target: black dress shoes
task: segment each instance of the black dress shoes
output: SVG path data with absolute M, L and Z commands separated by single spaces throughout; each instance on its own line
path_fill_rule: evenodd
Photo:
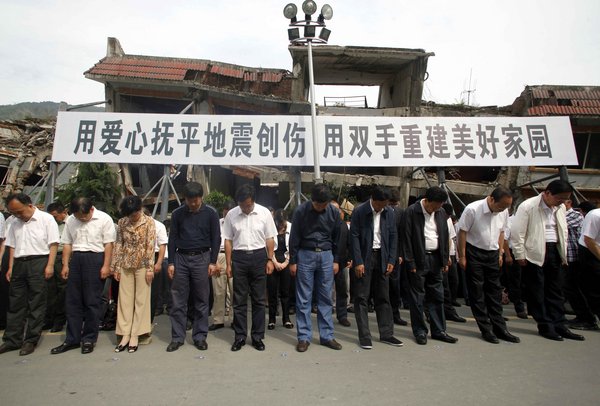
M 224 324 L 222 323 L 219 323 L 215 324 L 211 324 L 208 328 L 209 331 L 212 331 L 217 330 L 223 328 L 224 328 Z
M 34 352 L 35 348 L 35 344 L 34 344 L 30 342 L 25 342 L 22 346 L 19 352 L 20 357 L 21 356 L 25 356 L 30 354 Z
M 408 322 L 400 317 L 400 315 L 394 315 L 393 320 L 394 324 L 402 326 L 407 326 L 408 324 Z
M 207 350 L 208 346 L 206 340 L 198 340 L 194 341 L 194 346 L 199 350 L 203 351 Z
M 444 342 L 453 344 L 457 342 L 459 340 L 449 335 L 445 332 L 443 332 L 437 335 L 432 335 L 431 339 L 442 341 Z
M 335 339 L 331 339 L 333 340 L 321 341 L 321 345 L 322 345 L 335 350 L 340 350 L 342 349 L 342 345 L 338 343 Z
M 19 349 L 18 347 L 9 347 L 9 346 L 5 344 L 1 344 L 3 345 L 0 345 L 0 354 L 7 353 L 5 352 L 13 351 Z
M 60 354 L 73 349 L 78 348 L 81 346 L 78 344 L 73 344 L 67 343 L 65 342 L 59 346 L 51 349 L 51 354 Z
M 487 342 L 494 344 L 499 344 L 500 342 L 497 336 L 490 332 L 486 332 L 488 331 L 482 333 L 482 338 Z
M 427 336 L 423 334 L 420 334 L 415 337 L 417 344 L 422 345 L 426 345 L 427 343 Z
M 94 343 L 88 342 L 86 342 L 82 344 L 81 349 L 81 353 L 84 354 L 88 354 L 93 352 L 94 348 Z
M 339 320 L 339 324 L 341 324 L 341 325 L 346 327 L 350 327 L 351 325 L 350 321 L 346 318 L 344 318 Z
M 517 312 L 516 314 L 518 318 L 523 319 L 528 319 L 528 316 L 526 312 L 524 311 L 520 312 Z
M 505 330 L 501 331 L 496 331 L 496 336 L 500 339 L 509 342 L 516 343 L 520 343 L 520 338 L 511 334 L 508 330 Z
M 310 342 L 306 341 L 299 341 L 296 347 L 296 350 L 299 352 L 306 352 L 310 344 Z
M 573 333 L 569 329 L 559 330 L 558 332 L 563 338 L 573 340 L 580 341 L 584 341 L 585 337 L 581 335 Z
M 257 339 L 259 340 L 252 340 L 252 345 L 256 350 L 260 351 L 264 351 L 265 349 L 265 345 L 261 339 Z
M 554 332 L 539 332 L 540 336 L 541 336 L 547 339 L 557 341 L 562 341 L 564 340 L 562 336 Z
M 172 341 L 167 347 L 166 350 L 168 352 L 172 352 L 178 350 L 183 344 L 184 343 Z
M 456 313 L 451 313 L 447 315 L 446 316 L 446 320 L 448 320 L 461 323 L 466 323 L 467 320 Z
M 231 351 L 238 351 L 246 344 L 244 339 L 236 339 L 233 344 L 231 348 Z

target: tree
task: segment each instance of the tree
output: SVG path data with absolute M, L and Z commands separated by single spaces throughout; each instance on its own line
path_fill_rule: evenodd
M 223 209 L 227 202 L 233 201 L 233 198 L 218 191 L 212 191 L 204 197 L 203 201 L 207 204 L 215 208 L 218 214 L 221 215 Z
M 77 175 L 66 184 L 58 188 L 56 195 L 59 201 L 67 206 L 74 198 L 81 197 L 87 197 L 91 199 L 96 207 L 106 212 L 114 218 L 118 218 L 118 202 L 121 196 L 121 192 L 118 186 L 116 174 L 105 164 L 97 163 L 80 163 Z

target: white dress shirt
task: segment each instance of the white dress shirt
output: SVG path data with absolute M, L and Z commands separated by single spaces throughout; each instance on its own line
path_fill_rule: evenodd
M 168 237 L 165 225 L 161 222 L 153 218 L 155 225 L 156 232 L 155 247 L 155 253 L 158 253 L 161 245 L 168 245 Z M 164 258 L 168 258 L 168 253 L 166 248 Z
M 233 250 L 254 250 L 266 247 L 266 241 L 271 238 L 275 239 L 277 232 L 274 220 L 269 210 L 263 206 L 255 203 L 252 211 L 248 214 L 243 213 L 240 207 L 238 206 L 228 212 L 223 225 L 223 238 L 232 241 Z
M 116 230 L 115 225 L 111 217 L 107 214 L 95 208 L 94 208 L 91 219 L 86 222 L 82 222 L 72 215 L 67 218 L 61 239 L 62 243 L 72 245 L 73 251 L 102 253 L 105 249 L 104 244 L 115 242 L 116 238 Z
M 600 209 L 595 209 L 587 213 L 585 217 L 583 222 L 581 235 L 578 241 L 581 246 L 588 247 L 585 243 L 584 237 L 586 236 L 593 239 L 600 246 Z
M 371 208 L 373 215 L 373 240 L 372 249 L 381 249 L 381 231 L 380 226 L 381 214 L 383 210 L 376 212 L 372 205 L 371 199 L 369 200 Z
M 459 229 L 467 232 L 467 236 L 466 241 L 470 244 L 485 251 L 493 251 L 501 249 L 499 246 L 498 241 L 500 234 L 508 225 L 508 209 L 495 213 L 491 211 L 486 198 L 471 203 L 465 208 L 459 221 Z
M 545 235 L 545 239 L 547 243 L 556 243 L 557 239 L 556 224 L 555 213 L 559 208 L 556 206 L 551 208 L 546 205 L 543 199 L 541 199 L 540 206 L 542 210 L 544 215 Z
M 34 255 L 49 255 L 49 245 L 59 242 L 60 238 L 57 223 L 51 215 L 36 208 L 35 209 L 33 215 L 27 222 L 14 218 L 8 231 L 5 245 L 14 248 L 14 257 L 17 258 Z
M 449 217 L 447 221 L 449 233 L 449 255 L 451 256 L 455 256 L 456 254 L 456 246 L 455 241 L 457 236 L 455 226 L 451 218 Z
M 433 251 L 437 250 L 439 246 L 438 237 L 437 227 L 435 221 L 435 213 L 429 214 L 426 210 L 423 204 L 423 199 L 420 202 L 425 219 L 424 233 L 425 239 L 425 247 L 426 251 Z

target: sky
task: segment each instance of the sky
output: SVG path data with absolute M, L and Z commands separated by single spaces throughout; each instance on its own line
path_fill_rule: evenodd
M 83 73 L 106 55 L 107 37 L 117 37 L 126 54 L 206 59 L 252 67 L 292 69 L 287 37 L 288 20 L 282 15 L 286 0 L 156 1 L 103 0 L 97 1 L 0 0 L 0 105 L 31 101 L 64 101 L 72 105 L 104 100 L 103 84 L 85 78 Z M 329 45 L 414 48 L 436 53 L 428 62 L 429 77 L 425 83 L 423 99 L 440 103 L 455 103 L 468 100 L 466 90 L 472 90 L 470 104 L 483 106 L 511 104 L 527 85 L 600 85 L 600 29 L 596 21 L 600 13 L 600 0 L 454 0 L 369 0 L 328 0 L 334 11 L 326 26 L 332 30 Z M 353 96 L 365 94 L 371 99 L 377 94 L 371 89 L 341 89 L 319 88 L 317 92 L 317 103 L 324 96 Z M 326 1 L 316 1 L 319 9 Z M 301 9 L 301 0 L 294 2 Z

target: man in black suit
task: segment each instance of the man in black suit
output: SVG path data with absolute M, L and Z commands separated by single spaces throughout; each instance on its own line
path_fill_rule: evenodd
M 358 329 L 360 346 L 364 349 L 372 349 L 372 344 L 368 321 L 368 310 L 367 301 L 372 290 L 380 338 L 381 342 L 395 346 L 402 346 L 402 342 L 393 336 L 393 319 L 389 296 L 389 276 L 392 272 L 397 259 L 397 231 L 394 210 L 388 206 L 390 196 L 388 191 L 377 186 L 373 191 L 370 199 L 354 210 L 350 227 L 351 252 L 354 268 L 352 276 L 352 281 L 356 295 L 354 299 L 354 309 Z
M 348 304 L 348 292 L 346 278 L 347 273 L 345 269 L 351 267 L 351 263 L 348 247 L 348 238 L 349 232 L 348 225 L 344 220 L 344 213 L 341 209 L 338 202 L 332 199 L 331 204 L 339 210 L 341 219 L 338 248 L 338 255 L 340 259 L 340 264 L 342 267 L 334 277 L 336 301 L 335 308 L 337 320 L 342 326 L 349 327 L 351 324 L 347 317 L 348 311 L 347 302 Z
M 406 266 L 410 288 L 410 314 L 413 333 L 418 344 L 423 345 L 427 344 L 427 335 L 428 331 L 425 321 L 423 312 L 425 304 L 429 312 L 431 331 L 431 338 L 449 343 L 457 343 L 457 339 L 448 335 L 445 330 L 446 324 L 444 313 L 444 294 L 442 272 L 447 272 L 449 256 L 449 234 L 446 214 L 441 207 L 448 197 L 447 192 L 439 187 L 435 186 L 427 189 L 424 198 L 419 200 L 405 210 L 403 232 L 402 236 Z

